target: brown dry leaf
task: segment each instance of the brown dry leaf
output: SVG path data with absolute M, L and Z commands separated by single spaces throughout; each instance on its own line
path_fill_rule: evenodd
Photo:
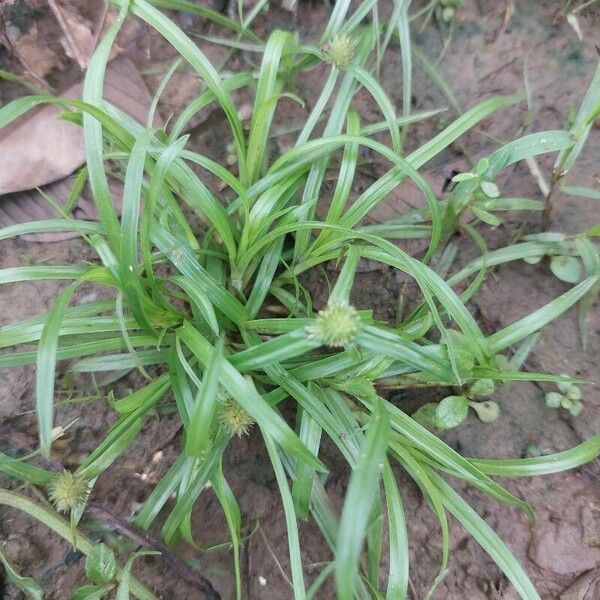
M 92 3 L 87 0 L 46 0 L 57 22 L 64 34 L 60 40 L 62 46 L 69 57 L 77 62 L 82 70 L 86 68 L 101 33 L 106 20 L 109 9 L 109 0 L 103 0 Z
M 56 118 L 63 109 L 48 104 L 36 112 L 29 112 L 9 126 L 0 131 L 0 160 L 3 167 L 0 173 L 0 195 L 39 187 L 69 175 L 85 162 L 82 129 L 76 125 Z M 140 122 L 145 122 L 151 99 L 143 81 L 132 62 L 125 58 L 119 58 L 112 61 L 107 68 L 105 83 L 105 99 L 130 115 Z M 81 81 L 70 88 L 60 97 L 71 98 L 80 96 L 82 85 Z
M 61 39 L 61 43 L 67 55 L 78 63 L 81 69 L 85 69 L 96 42 L 96 38 L 91 32 L 92 24 L 84 18 L 69 6 L 61 7 L 57 4 L 56 0 L 47 0 L 48 3 L 58 23 L 63 31 L 64 35 Z
M 26 34 L 19 37 L 12 45 L 14 50 L 23 64 L 38 80 L 42 80 L 49 72 L 56 68 L 60 68 L 61 64 L 55 53 L 46 44 L 41 43 L 37 33 L 37 29 L 34 24 L 31 31 Z
M 600 569 L 587 572 L 578 578 L 578 579 L 559 595 L 561 600 L 597 600 L 600 596 Z
M 58 214 L 35 189 L 53 183 L 52 188 L 46 190 L 60 205 L 64 205 L 72 186 L 69 176 L 85 162 L 82 128 L 76 125 L 56 118 L 62 109 L 49 105 L 27 114 L 0 132 L 0 161 L 3 166 L 0 175 L 0 227 L 37 219 L 55 218 Z M 104 88 L 105 99 L 131 116 L 141 123 L 146 121 L 151 98 L 143 80 L 130 59 L 122 57 L 110 62 L 107 69 Z M 90 202 L 84 197 L 79 201 L 77 217 L 93 218 L 95 213 Z M 41 241 L 59 240 L 74 236 L 70 234 L 43 234 L 29 237 Z M 78 83 L 67 90 L 61 97 L 80 97 L 82 83 Z M 161 121 L 157 115 L 154 125 L 159 126 Z

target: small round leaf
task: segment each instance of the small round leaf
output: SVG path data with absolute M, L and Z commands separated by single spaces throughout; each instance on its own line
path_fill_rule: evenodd
M 583 409 L 583 404 L 580 400 L 575 400 L 574 402 L 573 400 L 571 407 L 568 409 L 571 415 L 576 416 L 580 414 Z
M 573 385 L 574 384 L 569 381 L 561 381 L 557 382 L 557 387 L 562 394 L 566 394 L 573 386 Z M 559 375 L 562 377 L 571 377 L 567 374 L 562 373 L 564 374 Z
M 553 274 L 559 279 L 568 283 L 577 283 L 581 277 L 581 263 L 577 258 L 569 256 L 555 256 L 551 259 L 550 268 Z
M 486 378 L 482 379 L 479 379 L 473 383 L 469 391 L 471 396 L 489 396 L 493 394 L 495 390 L 495 386 L 493 380 Z
M 497 198 L 500 196 L 500 192 L 496 184 L 492 182 L 487 181 L 483 181 L 480 185 L 481 189 L 485 195 L 491 198 Z
M 525 457 L 539 457 L 543 455 L 543 453 L 541 449 L 537 444 L 531 443 L 526 446 L 525 451 Z
M 462 372 L 468 372 L 474 367 L 474 354 L 466 338 L 463 333 L 452 329 L 447 329 L 445 337 L 441 344 L 447 346 L 451 345 L 454 351 L 456 361 L 458 370 Z
M 471 208 L 475 216 L 484 223 L 496 228 L 502 224 L 502 220 L 495 215 L 487 211 L 476 206 L 472 206 Z
M 455 9 L 449 6 L 446 6 L 442 11 L 442 20 L 445 22 L 451 22 L 455 15 Z
M 117 565 L 114 553 L 106 544 L 100 543 L 94 547 L 86 559 L 85 568 L 86 575 L 91 582 L 97 584 L 107 584 L 114 580 L 117 572 Z
M 510 369 L 509 359 L 504 355 L 502 354 L 498 354 L 494 356 L 495 360 L 495 361 L 497 369 L 502 372 L 509 371 Z
M 573 403 L 574 402 L 567 397 L 568 396 L 563 396 L 560 404 L 563 409 L 568 410 L 570 411 L 572 407 Z
M 412 419 L 430 431 L 435 431 L 436 427 L 436 409 L 439 403 L 427 403 L 421 407 L 411 415 Z
M 545 395 L 545 402 L 548 407 L 553 408 L 558 408 L 561 404 L 562 398 L 563 400 L 563 395 L 557 392 L 550 392 Z
M 448 396 L 441 401 L 437 407 L 435 413 L 435 423 L 438 428 L 445 429 L 449 429 L 458 425 L 467 417 L 469 405 L 467 399 L 463 396 Z
M 481 158 L 477 164 L 475 169 L 476 173 L 480 175 L 486 172 L 489 167 L 489 159 L 487 158 Z
M 575 386 L 576 385 L 571 385 L 571 387 L 567 390 L 566 394 L 568 398 L 574 401 L 578 401 L 582 399 L 582 393 L 579 387 Z

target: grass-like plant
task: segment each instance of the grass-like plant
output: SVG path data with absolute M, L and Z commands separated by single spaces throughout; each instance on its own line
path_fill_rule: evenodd
M 183 423 L 182 452 L 143 504 L 134 522 L 142 531 L 150 528 L 161 511 L 168 511 L 161 533 L 167 544 L 192 537 L 189 515 L 209 482 L 221 505 L 229 528 L 238 598 L 242 598 L 240 556 L 242 545 L 240 511 L 221 464 L 230 440 L 255 425 L 263 440 L 278 484 L 286 521 L 294 598 L 312 598 L 328 576 L 334 575 L 337 598 L 406 598 L 409 574 L 407 525 L 394 470 L 401 467 L 415 480 L 438 519 L 443 542 L 439 581 L 447 569 L 449 554 L 448 512 L 462 524 L 496 562 L 523 598 L 539 598 L 529 577 L 502 541 L 445 479 L 446 474 L 462 480 L 495 499 L 533 514 L 528 504 L 496 483 L 490 476 L 537 476 L 579 466 L 600 453 L 600 435 L 560 454 L 520 460 L 467 459 L 379 393 L 384 387 L 441 386 L 457 389 L 457 399 L 437 411 L 435 423 L 443 428 L 460 422 L 469 406 L 468 391 L 523 380 L 573 382 L 567 377 L 519 370 L 537 332 L 581 299 L 590 300 L 598 287 L 600 260 L 590 239 L 543 234 L 489 253 L 479 229 L 499 224 L 502 210 L 543 210 L 542 201 L 503 197 L 493 180 L 507 166 L 543 153 L 559 153 L 560 180 L 581 150 L 599 103 L 600 76 L 593 81 L 572 130 L 530 134 L 502 146 L 459 177 L 450 198 L 440 201 L 418 170 L 466 132 L 498 110 L 521 101 L 516 97 L 491 98 L 473 107 L 408 155 L 403 150 L 407 125 L 435 114 L 411 112 L 409 4 L 398 2 L 387 28 L 362 23 L 377 4 L 367 0 L 349 15 L 349 2 L 337 1 L 318 45 L 304 45 L 289 32 L 274 31 L 265 43 L 248 29 L 254 13 L 237 21 L 183 0 L 118 0 L 121 11 L 90 60 L 81 101 L 35 96 L 19 99 L 0 109 L 0 127 L 39 104 L 52 102 L 67 109 L 66 117 L 83 125 L 87 174 L 100 222 L 77 221 L 67 216 L 0 229 L 0 240 L 30 232 L 77 231 L 97 253 L 99 263 L 0 269 L 0 283 L 52 280 L 69 281 L 48 312 L 0 328 L 0 347 L 14 350 L 0 355 L 0 369 L 36 363 L 36 403 L 41 454 L 50 456 L 54 421 L 54 394 L 57 363 L 71 359 L 73 372 L 140 371 L 149 379 L 143 387 L 111 403 L 118 417 L 103 441 L 73 473 L 57 474 L 1 454 L 0 469 L 46 490 L 58 508 L 68 512 L 75 528 L 97 477 L 125 452 L 157 405 L 171 403 Z M 205 89 L 164 131 L 143 126 L 102 100 L 103 75 L 114 39 L 128 13 L 140 18 L 168 40 L 204 83 Z M 586 275 L 567 292 L 507 328 L 485 336 L 466 306 L 494 265 L 547 256 L 581 257 Z M 421 302 L 396 326 L 374 320 L 371 310 L 356 310 L 350 303 L 350 292 L 362 258 L 392 267 L 415 279 Z M 237 35 L 230 43 L 261 53 L 260 70 L 222 77 L 201 51 L 159 8 L 189 10 L 229 28 Z M 296 75 L 324 61 L 331 67 L 293 148 L 274 157 L 268 140 L 280 101 L 302 101 L 289 91 Z M 208 105 L 220 106 L 227 119 L 237 162 L 231 169 L 186 148 L 185 124 Z M 332 563 L 307 591 L 297 521 L 311 517 L 332 551 Z M 363 225 L 364 219 L 399 183 L 410 179 L 424 195 L 424 205 L 378 225 Z M 331 441 L 352 470 L 340 516 L 335 513 L 325 490 L 329 466 L 318 457 L 323 437 Z M 405 71 L 401 118 L 374 74 L 392 39 L 398 39 Z M 326 304 L 316 311 L 300 275 L 333 260 L 341 267 Z M 447 279 L 445 246 L 458 228 L 471 237 L 483 254 Z M 358 196 L 353 189 L 361 148 L 368 148 L 390 167 Z M 365 125 L 350 104 L 360 88 L 368 92 L 384 117 L 381 123 Z M 231 94 L 242 87 L 254 90 L 254 104 L 248 133 L 244 129 Z M 72 304 L 73 293 L 85 282 L 112 289 L 113 298 Z M 122 214 L 118 217 L 107 181 L 108 160 L 124 182 Z M 422 257 L 407 255 L 394 240 L 427 238 L 429 247 Z M 15 492 L 2 491 L 0 501 L 36 513 L 36 507 L 20 503 Z M 284 401 L 295 408 L 295 422 L 285 421 L 277 407 Z M 213 191 L 202 181 L 207 172 L 230 191 Z M 201 217 L 205 225 L 199 232 L 189 225 L 189 211 Z M 337 182 L 330 198 L 322 190 L 326 173 Z M 387 574 L 380 572 L 385 535 L 389 562 Z M 68 524 L 57 516 L 55 530 L 68 538 Z M 130 591 L 143 599 L 153 596 L 136 583 Z M 324 219 L 316 219 L 317 203 L 328 203 Z M 52 526 L 55 521 L 40 511 L 37 516 Z M 35 343 L 34 352 L 14 347 Z

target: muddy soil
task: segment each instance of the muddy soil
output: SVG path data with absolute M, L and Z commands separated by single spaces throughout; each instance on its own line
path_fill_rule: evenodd
M 415 44 L 434 61 L 442 54 L 438 67 L 464 109 L 491 95 L 521 93 L 525 63 L 532 99 L 529 113 L 523 105 L 497 113 L 425 167 L 438 194 L 455 167 L 494 149 L 492 138 L 507 140 L 526 132 L 563 128 L 570 111 L 577 107 L 595 68 L 600 15 L 594 5 L 579 17 L 583 41 L 560 14 L 561 2 L 500 2 L 467 0 L 457 14 L 452 39 L 433 22 L 414 34 Z M 509 489 L 525 498 L 538 509 L 535 527 L 521 513 L 462 489 L 473 506 L 506 541 L 525 566 L 544 599 L 591 600 L 600 596 L 600 460 L 572 472 L 543 478 L 502 481 Z M 594 385 L 585 387 L 585 410 L 578 418 L 544 407 L 543 395 L 552 388 L 524 382 L 500 388 L 494 398 L 502 407 L 502 417 L 493 425 L 485 425 L 471 416 L 465 424 L 445 435 L 445 440 L 465 456 L 516 457 L 560 451 L 600 431 L 600 393 Z M 241 506 L 247 537 L 243 567 L 247 598 L 271 600 L 291 597 L 283 512 L 269 462 L 257 433 L 234 442 L 226 454 L 225 472 Z M 121 519 L 129 519 L 178 454 L 181 442 L 176 418 L 152 418 L 130 451 L 98 480 L 91 499 Z M 60 600 L 83 581 L 83 561 L 44 527 L 14 511 L 1 511 L 0 540 L 10 557 L 47 589 L 47 598 Z M 491 273 L 472 306 L 484 330 L 492 333 L 568 289 L 542 264 L 510 264 Z M 532 371 L 567 373 L 597 383 L 600 352 L 600 312 L 596 306 L 587 318 L 588 348 L 583 352 L 574 310 L 547 328 L 525 366 Z M 512 599 L 517 596 L 495 565 L 456 523 L 451 529 L 451 567 L 434 597 L 440 600 Z M 420 600 L 438 571 L 441 547 L 436 520 L 410 479 L 399 475 L 411 535 L 411 598 Z M 61 404 L 56 423 L 72 425 L 56 447 L 54 463 L 74 467 L 100 440 L 115 418 L 103 396 L 84 381 L 89 402 Z M 0 450 L 17 456 L 35 447 L 35 420 L 32 410 L 32 369 L 0 372 Z M 194 533 L 201 548 L 180 548 L 225 599 L 234 597 L 229 552 L 205 550 L 226 540 L 226 527 L 215 497 L 208 490 L 194 510 Z M 78 67 L 52 37 L 46 3 L 30 2 L 36 16 L 19 14 L 18 27 L 45 48 L 40 57 L 28 50 L 27 58 L 37 77 L 58 89 L 77 78 Z M 374 308 L 378 318 L 395 321 L 399 293 L 411 289 L 397 272 L 364 264 L 352 298 L 357 307 Z M 91 257 L 82 241 L 69 241 L 48 245 L 14 240 L 0 243 L 0 267 L 46 263 L 67 264 Z M 151 92 L 157 87 L 174 54 L 157 35 L 132 22 L 122 46 L 144 75 Z M 61 285 L 53 283 L 0 286 L 0 325 L 46 310 Z M 257 20 L 260 35 L 276 27 L 292 28 L 304 39 L 315 39 L 331 8 L 317 1 L 300 1 L 295 12 L 286 11 L 273 1 L 269 13 Z M 149 558 L 137 562 L 136 573 L 165 599 L 197 598 L 200 593 L 157 559 Z M 573 234 L 599 221 L 600 211 L 592 201 L 565 195 L 558 204 L 551 228 Z M 599 187 L 600 130 L 594 128 L 585 151 L 569 178 L 574 184 Z M 196 78 L 182 71 L 168 86 L 159 109 L 165 121 L 199 90 Z M 301 532 L 308 581 L 313 579 L 330 556 L 315 526 L 303 522 Z M 506 195 L 540 198 L 540 189 L 527 167 L 518 164 L 499 181 Z M 227 141 L 218 121 L 193 131 L 192 143 L 202 152 L 223 160 Z M 414 77 L 413 108 L 420 110 L 449 104 L 416 63 Z M 400 107 L 402 86 L 400 62 L 392 52 L 382 67 L 382 82 Z M 325 445 L 323 458 L 333 469 L 326 488 L 339 502 L 348 475 L 333 451 Z M 407 148 L 415 148 L 455 116 L 451 109 L 439 118 L 411 127 Z M 522 228 L 523 218 L 515 214 L 487 237 L 491 249 L 508 244 Z M 419 200 L 413 189 L 401 186 L 379 210 L 382 219 Z M 305 282 L 322 302 L 335 275 L 334 269 L 310 273 Z M 0 48 L 1 67 L 22 73 L 26 68 L 8 44 Z M 390 397 L 408 412 L 434 398 L 392 393 Z M 317 94 L 314 75 L 300 80 L 297 92 L 311 106 Z M 215 33 L 198 19 L 180 15 L 173 17 L 193 33 Z M 363 95 L 355 103 L 364 121 L 379 120 L 377 112 Z M 139 383 L 133 375 L 112 385 L 117 397 Z M 23 93 L 14 84 L 0 84 L 3 102 Z M 291 110 L 281 117 L 282 128 L 299 123 L 303 114 Z M 199 42 L 212 61 L 221 61 L 225 50 Z M 475 252 L 467 240 L 455 239 L 464 261 Z M 0 589 L 0 598 L 21 598 L 13 588 Z M 539 159 L 546 176 L 551 170 L 552 156 Z M 370 181 L 368 171 L 356 181 L 356 192 Z M 118 546 L 124 554 L 135 546 L 122 538 Z M 107 523 L 91 523 L 99 535 L 107 530 Z M 79 292 L 89 298 L 102 292 L 92 288 Z M 318 598 L 334 598 L 331 588 L 324 588 Z M 68 391 L 72 383 L 62 375 L 59 383 Z M 530 231 L 540 229 L 536 217 L 527 226 Z M 282 135 L 274 142 L 282 147 L 290 141 Z M 228 67 L 234 69 L 244 58 L 236 56 Z M 238 107 L 250 100 L 239 94 Z M 0 485 L 11 485 L 2 475 Z M 418 244 L 406 248 L 420 252 Z M 375 163 L 372 172 L 384 167 Z

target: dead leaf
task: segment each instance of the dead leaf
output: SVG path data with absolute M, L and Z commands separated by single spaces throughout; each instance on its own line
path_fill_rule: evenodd
M 595 569 L 597 570 L 589 571 L 578 578 L 572 584 L 560 594 L 560 600 L 597 600 L 600 596 L 600 569 Z
M 0 131 L 0 160 L 3 168 L 0 172 L 0 195 L 39 187 L 68 176 L 85 161 L 82 128 L 76 125 L 57 118 L 63 109 L 48 104 L 34 113 L 30 112 L 4 129 Z M 132 62 L 125 58 L 119 58 L 112 61 L 107 68 L 105 83 L 105 99 L 133 117 L 139 122 L 145 122 L 151 99 L 143 81 Z M 69 98 L 80 97 L 82 86 L 81 82 L 69 88 L 61 97 Z
M 46 0 L 56 20 L 64 34 L 60 40 L 67 55 L 72 59 L 76 61 L 82 70 L 87 67 L 91 55 L 95 47 L 105 22 L 109 6 L 108 0 L 92 3 L 87 0 L 72 0 L 67 3 L 54 0 Z
M 35 188 L 53 184 L 45 190 L 60 205 L 64 206 L 72 186 L 71 174 L 85 162 L 82 127 L 57 118 L 61 109 L 48 105 L 33 114 L 28 113 L 0 132 L 0 162 L 3 166 L 0 176 L 0 227 L 33 220 L 55 218 L 60 215 Z M 108 66 L 105 79 L 104 94 L 106 100 L 142 123 L 146 121 L 151 98 L 143 80 L 130 60 L 122 57 L 111 61 Z M 75 210 L 75 217 L 90 219 L 95 218 L 95 212 L 90 198 L 84 193 Z M 28 236 L 38 241 L 56 241 L 75 236 L 71 234 L 52 233 Z M 66 90 L 62 97 L 80 97 L 82 82 Z M 161 121 L 157 114 L 154 125 L 160 127 Z
M 95 37 L 92 33 L 91 28 L 91 23 L 84 21 L 82 17 L 66 7 L 61 9 L 55 0 L 47 0 L 48 3 L 58 23 L 63 31 L 64 35 L 61 39 L 61 43 L 67 55 L 78 63 L 82 70 L 86 67 L 90 56 L 95 44 Z
M 34 26 L 33 31 L 19 37 L 12 45 L 15 52 L 25 67 L 38 79 L 42 79 L 51 71 L 55 68 L 60 68 L 61 64 L 55 53 L 45 44 L 41 42 Z

